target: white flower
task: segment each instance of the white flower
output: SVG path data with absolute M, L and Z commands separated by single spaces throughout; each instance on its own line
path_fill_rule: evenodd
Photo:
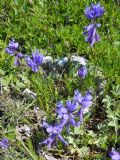
M 71 56 L 71 60 L 72 62 L 76 62 L 80 63 L 80 64 L 85 66 L 87 64 L 87 60 L 85 58 L 78 56 L 73 56 L 75 55 Z
M 43 58 L 43 63 L 46 63 L 54 61 L 52 60 L 54 59 L 50 56 L 47 56 Z

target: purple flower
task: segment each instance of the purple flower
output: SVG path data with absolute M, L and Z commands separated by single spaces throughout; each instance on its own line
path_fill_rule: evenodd
M 109 154 L 109 156 L 110 156 L 112 160 L 120 160 L 120 152 L 118 152 L 113 149 Z
M 10 53 L 8 54 L 13 55 L 18 48 L 19 45 L 17 41 L 16 43 L 13 37 L 11 41 L 10 41 L 8 46 L 5 50 L 5 52 Z
M 9 142 L 7 138 L 3 138 L 0 142 L 0 147 L 3 149 L 7 149 L 9 145 Z
M 32 69 L 33 72 L 38 72 L 38 67 L 36 63 L 28 56 L 26 57 L 25 58 L 26 62 L 28 66 Z
M 60 123 L 61 127 L 64 127 L 66 124 L 67 129 L 69 130 L 70 125 L 75 126 L 76 124 L 75 120 L 75 116 L 73 112 L 76 111 L 76 110 L 78 107 L 79 106 L 78 103 L 77 103 L 74 101 L 68 100 L 66 103 L 66 108 L 63 104 L 59 103 L 57 106 L 57 110 L 56 111 L 58 115 L 58 118 L 61 119 L 61 125 Z
M 56 141 L 56 139 L 59 139 L 64 145 L 68 145 L 68 144 L 64 139 L 61 134 L 62 129 L 60 125 L 56 125 L 54 126 L 48 125 L 46 129 L 46 130 L 49 134 L 49 137 L 41 143 L 44 144 L 48 146 L 48 148 L 50 148 L 52 144 L 52 143 Z
M 68 110 L 68 112 L 74 112 L 78 107 L 78 103 L 75 102 L 70 100 L 67 100 L 66 105 L 66 106 Z
M 78 121 L 77 126 L 81 124 L 83 121 L 83 116 L 86 110 L 90 109 L 89 108 L 92 104 L 92 96 L 89 91 L 88 91 L 82 100 L 80 104 L 82 106 L 78 112 L 79 119 L 79 123 Z
M 13 37 L 11 42 L 10 40 L 9 47 L 8 45 L 9 48 L 17 50 L 19 45 L 17 41 L 16 43 Z
M 90 46 L 93 47 L 94 43 L 98 42 L 99 40 L 100 42 L 100 38 L 96 31 L 96 28 L 101 26 L 99 25 L 101 24 L 91 24 L 87 26 L 83 29 L 85 30 L 84 34 L 88 36 L 84 39 L 88 42 L 89 42 Z
M 36 51 L 32 53 L 32 57 L 35 64 L 36 63 L 38 66 L 42 64 L 43 60 L 43 55 L 39 53 L 39 52 L 36 48 Z
M 15 51 L 16 50 L 11 49 L 7 47 L 5 50 L 5 52 L 11 54 L 9 55 L 13 55 Z
M 101 7 L 99 3 L 97 4 L 93 4 L 85 9 L 85 16 L 89 19 L 93 19 L 98 18 L 102 16 L 105 10 L 104 11 L 104 7 Z
M 66 108 L 65 107 L 62 102 L 58 102 L 57 104 L 56 113 L 58 114 L 58 118 L 61 119 L 65 113 L 66 114 L 68 112 Z
M 85 77 L 87 73 L 87 68 L 84 66 L 78 69 L 78 76 L 84 78 L 85 78 Z
M 83 99 L 82 95 L 77 89 L 76 91 L 75 89 L 74 94 L 73 100 L 77 103 L 81 104 L 81 103 Z
M 88 91 L 84 97 L 81 103 L 81 105 L 84 107 L 82 108 L 87 108 L 91 106 L 92 104 L 92 96 L 89 91 Z
M 23 57 L 23 54 L 21 53 L 17 53 L 14 60 L 14 65 L 16 66 L 20 65 L 20 59 L 24 58 Z
M 28 56 L 27 55 L 25 59 L 26 61 L 28 66 L 31 68 L 33 72 L 38 72 L 38 67 L 42 64 L 43 60 L 43 55 L 39 53 L 37 49 L 36 50 L 36 51 L 32 53 L 32 58 L 31 58 Z
M 41 127 L 42 125 L 42 127 L 47 129 L 49 126 L 48 122 L 47 124 L 46 121 L 43 121 Z

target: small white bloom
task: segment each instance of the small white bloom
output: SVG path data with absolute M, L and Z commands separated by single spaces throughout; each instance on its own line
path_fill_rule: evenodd
M 87 64 L 87 60 L 85 58 L 78 56 L 73 56 L 75 55 L 71 56 L 71 60 L 72 62 L 76 62 L 80 63 L 80 64 L 85 66 Z
M 64 57 L 63 59 L 64 63 L 67 63 L 68 61 L 68 57 Z
M 62 67 L 64 66 L 64 64 L 63 60 L 60 60 L 58 63 L 59 66 Z
M 43 58 L 43 63 L 46 63 L 54 61 L 52 60 L 54 59 L 50 56 L 47 56 Z
M 83 110 L 83 114 L 90 112 L 89 111 L 89 107 L 88 107 Z

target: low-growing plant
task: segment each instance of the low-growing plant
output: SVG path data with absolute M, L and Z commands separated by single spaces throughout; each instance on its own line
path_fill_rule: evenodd
M 1 35 L 2 39 L 0 42 L 1 57 L 0 64 L 0 99 L 1 129 L 0 133 L 1 137 L 0 143 L 3 159 L 32 159 L 36 160 L 45 157 L 41 152 L 45 151 L 45 154 L 52 153 L 52 159 L 66 156 L 69 159 L 108 159 L 109 156 L 114 160 L 119 160 L 120 156 L 119 149 L 119 134 L 120 128 L 119 124 L 120 116 L 120 91 L 119 80 L 119 58 L 116 58 L 115 55 L 118 56 L 119 40 L 118 35 L 113 31 L 114 25 L 110 18 L 116 17 L 116 29 L 118 33 L 119 28 L 118 24 L 119 20 L 118 8 L 116 4 L 111 1 L 107 7 L 107 2 L 102 1 L 105 7 L 99 3 L 93 3 L 89 6 L 89 0 L 85 1 L 46 1 L 26 1 L 20 0 L 8 2 L 5 0 L 1 2 L 3 8 L 0 7 L 1 17 L 2 24 L 5 28 Z M 83 35 L 85 35 L 85 39 L 90 45 L 90 47 L 83 41 Z M 83 9 L 86 5 L 88 6 L 84 11 L 86 18 L 82 15 Z M 6 48 L 5 48 L 7 41 L 10 37 L 16 37 L 10 40 Z M 111 13 L 111 6 L 115 13 Z M 99 36 L 96 29 L 99 28 Z M 2 45 L 5 49 L 5 54 L 3 50 Z M 112 70 L 109 69 L 112 63 Z M 117 61 L 112 62 L 113 58 Z M 84 27 L 87 22 L 90 23 Z M 101 36 L 101 43 L 96 43 L 100 41 Z M 11 153 L 15 150 L 15 154 Z M 43 147 L 47 145 L 48 148 Z M 114 56 L 112 55 L 115 50 Z M 9 26 L 7 30 L 6 26 Z M 40 48 L 40 50 L 34 48 Z M 111 17 L 108 16 L 110 13 Z

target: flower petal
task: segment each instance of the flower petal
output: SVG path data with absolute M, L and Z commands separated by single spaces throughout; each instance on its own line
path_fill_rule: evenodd
M 59 133 L 58 138 L 61 142 L 62 141 L 63 144 L 67 146 L 68 146 L 68 144 L 60 134 Z
M 69 120 L 72 125 L 75 126 L 76 123 L 74 119 L 70 118 L 72 119 Z
M 54 129 L 53 126 L 51 126 L 46 129 L 46 130 L 48 133 L 53 132 Z
M 68 114 L 64 114 L 63 117 L 65 120 L 68 120 L 69 116 Z

